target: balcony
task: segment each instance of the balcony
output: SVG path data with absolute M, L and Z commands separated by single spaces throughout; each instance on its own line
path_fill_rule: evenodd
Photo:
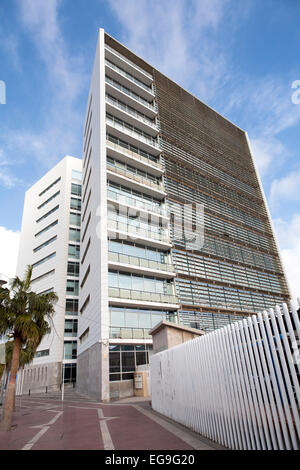
M 126 232 L 134 237 L 138 237 L 143 236 L 141 237 L 149 238 L 155 240 L 169 242 L 170 240 L 169 234 L 167 229 L 161 229 L 158 231 L 154 231 L 150 229 L 146 230 L 144 228 L 132 225 L 128 223 L 121 222 L 117 220 L 112 219 L 108 219 L 108 227 L 116 231 Z
M 109 95 L 106 95 L 106 109 L 107 111 L 120 119 L 123 119 L 127 122 L 134 126 L 138 126 L 141 130 L 147 132 L 150 136 L 156 137 L 159 132 L 159 130 L 155 122 L 146 116 L 142 113 L 138 112 L 130 106 Z
M 155 275 L 156 277 L 169 278 L 174 278 L 176 275 L 174 266 L 172 264 L 162 263 L 133 256 L 125 255 L 118 253 L 108 252 L 108 263 L 110 269 L 126 268 L 126 271 L 136 273 L 146 273 L 150 275 Z
M 160 160 L 155 161 L 152 159 L 140 153 L 135 152 L 131 150 L 129 144 L 125 147 L 126 143 L 122 141 L 122 145 L 115 143 L 108 139 L 106 140 L 107 154 L 111 156 L 116 157 L 125 162 L 131 163 L 135 167 L 148 172 L 156 176 L 161 176 L 164 171 L 162 164 Z M 120 139 L 116 139 L 117 141 Z
M 119 206 L 131 207 L 141 212 L 152 213 L 155 215 L 162 216 L 160 217 L 169 220 L 168 212 L 166 208 L 149 203 L 143 202 L 132 197 L 116 193 L 108 188 L 107 193 L 108 202 L 116 202 Z
M 149 328 L 137 328 L 115 327 L 110 327 L 110 332 L 109 337 L 112 339 L 152 339 L 152 335 L 149 335 Z
M 179 308 L 178 299 L 175 295 L 164 294 L 148 292 L 117 288 L 108 288 L 109 300 L 110 303 L 118 303 L 122 305 L 128 304 L 129 305 L 133 305 L 134 303 L 147 306 L 152 303 L 159 304 L 163 304 L 165 310 L 167 304 L 171 309 L 175 309 Z
M 154 100 L 155 96 L 152 88 L 146 85 L 136 78 L 131 74 L 127 72 L 123 69 L 117 66 L 109 60 L 105 60 L 105 73 L 109 76 L 136 93 L 146 100 L 151 102 Z
M 155 155 L 159 155 L 161 152 L 161 148 L 158 140 L 148 135 L 131 125 L 113 116 L 106 114 L 106 125 L 109 131 L 114 131 L 117 137 L 121 138 L 125 137 L 128 142 L 133 144 L 138 144 L 140 148 Z
M 113 239 L 116 238 L 126 239 L 132 241 L 159 248 L 166 249 L 171 248 L 172 246 L 169 235 L 169 231 L 165 230 L 161 233 L 159 233 L 130 225 L 113 219 L 108 219 L 108 236 Z
M 143 113 L 151 118 L 157 117 L 157 108 L 155 104 L 150 103 L 134 92 L 117 81 L 107 76 L 105 78 L 106 87 L 106 91 L 110 94 L 119 99 L 130 106 L 134 107 L 134 108 Z
M 149 85 L 154 81 L 152 75 L 145 71 L 145 70 L 134 63 L 109 46 L 105 45 L 105 58 L 111 60 L 124 69 L 133 75 L 137 78 Z
M 155 196 L 157 198 L 164 199 L 166 195 L 163 185 L 161 183 L 157 183 L 147 178 L 140 176 L 122 168 L 120 168 L 107 164 L 107 176 L 109 180 L 120 184 L 125 183 L 128 187 L 128 182 L 130 187 L 138 191 L 141 191 L 146 194 Z

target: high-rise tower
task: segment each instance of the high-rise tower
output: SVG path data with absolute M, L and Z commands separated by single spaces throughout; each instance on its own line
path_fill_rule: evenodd
M 25 367 L 24 371 L 18 375 L 18 393 L 26 393 L 29 388 L 32 392 L 43 391 L 47 385 L 48 390 L 59 388 L 63 378 L 67 382 L 76 382 L 77 337 L 79 274 L 81 197 L 81 178 L 82 160 L 72 157 L 66 156 L 27 191 L 25 197 L 17 271 L 18 276 L 23 278 L 27 265 L 33 265 L 32 280 L 32 289 L 40 294 L 52 291 L 56 292 L 58 297 L 50 333 L 45 336 L 37 350 L 33 363 Z
M 120 396 L 128 392 L 137 365 L 148 362 L 151 345 L 148 330 L 164 318 L 208 331 L 286 300 L 289 294 L 270 218 L 259 179 L 250 150 L 247 134 L 159 72 L 100 29 L 84 126 L 82 216 L 79 302 L 78 365 L 77 383 L 79 390 L 106 401 L 117 390 Z

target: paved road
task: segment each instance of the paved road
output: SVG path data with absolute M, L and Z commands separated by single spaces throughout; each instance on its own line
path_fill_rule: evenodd
M 93 450 L 97 449 L 116 450 L 203 450 L 221 449 L 218 445 L 157 414 L 151 409 L 149 401 L 143 401 L 135 399 L 107 404 L 97 403 L 72 391 L 66 393 L 64 403 L 57 394 L 18 398 L 11 431 L 7 433 L 0 432 L 0 450 Z

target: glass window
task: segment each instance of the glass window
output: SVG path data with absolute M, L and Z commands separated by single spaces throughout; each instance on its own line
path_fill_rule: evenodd
M 123 327 L 125 326 L 124 309 L 120 308 L 112 307 L 111 310 L 111 325 L 114 326 Z
M 80 256 L 80 247 L 79 245 L 75 245 L 69 244 L 68 249 L 68 255 L 69 257 L 78 259 Z
M 64 355 L 65 359 L 76 359 L 77 355 L 77 341 L 68 341 L 64 343 Z
M 82 173 L 78 171 L 74 170 L 72 170 L 72 179 L 76 179 L 80 181 L 82 180 Z
M 122 372 L 130 372 L 135 370 L 135 356 L 134 351 L 130 352 L 131 351 L 123 351 L 121 352 L 122 362 Z
M 66 315 L 78 315 L 78 300 L 76 299 L 66 299 Z
M 78 229 L 73 228 L 69 228 L 69 240 L 75 242 L 80 242 L 80 230 Z
M 125 322 L 126 320 L 126 327 L 130 327 L 137 328 L 138 326 L 138 320 L 139 316 L 138 312 L 134 309 L 128 309 L 130 308 L 126 309 Z
M 74 225 L 79 226 L 81 225 L 81 216 L 80 214 L 70 213 L 70 225 Z
M 76 382 L 76 368 L 77 370 L 76 364 L 72 363 L 73 364 L 64 364 L 64 383 L 71 383 Z
M 130 286 L 132 285 L 131 281 L 131 277 L 132 276 L 120 273 L 119 274 L 119 287 L 123 289 L 129 289 L 133 288 Z
M 118 287 L 118 273 L 114 272 L 109 272 L 108 275 L 108 281 L 109 287 Z
M 67 286 L 66 290 L 68 294 L 75 295 L 77 296 L 78 294 L 79 281 L 71 280 L 67 280 Z

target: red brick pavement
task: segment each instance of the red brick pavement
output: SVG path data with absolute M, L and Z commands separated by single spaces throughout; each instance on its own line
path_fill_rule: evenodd
M 0 450 L 85 450 L 107 449 L 124 450 L 195 450 L 195 436 L 191 440 L 190 446 L 187 439 L 188 431 L 184 433 L 184 439 L 179 438 L 177 430 L 174 435 L 171 425 L 164 426 L 152 419 L 150 404 L 141 404 L 147 415 L 139 408 L 140 402 L 132 404 L 122 404 L 118 403 L 106 405 L 87 401 L 81 398 L 77 400 L 75 396 L 62 402 L 58 399 L 34 397 L 24 397 L 18 405 L 14 414 L 12 430 L 6 433 L 0 431 Z M 209 448 L 206 439 L 203 445 L 204 450 Z

